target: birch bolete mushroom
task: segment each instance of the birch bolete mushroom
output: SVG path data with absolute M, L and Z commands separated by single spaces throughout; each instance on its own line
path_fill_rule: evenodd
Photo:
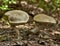
M 56 24 L 56 20 L 52 17 L 44 14 L 37 14 L 36 17 L 35 15 L 33 19 L 37 22 L 49 23 L 53 23 Z
M 21 10 L 10 10 L 12 11 L 7 11 L 5 14 L 6 17 L 7 15 L 8 19 L 8 20 L 12 27 L 14 27 L 16 26 L 12 26 L 17 24 L 18 26 L 18 24 L 27 23 L 29 19 L 29 15 L 25 12 Z M 14 28 L 16 30 L 18 37 L 19 40 L 19 30 L 18 30 L 15 28 Z

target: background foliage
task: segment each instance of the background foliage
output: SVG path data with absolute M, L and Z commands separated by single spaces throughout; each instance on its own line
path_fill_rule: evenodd
M 28 1 L 28 3 L 33 4 L 37 4 L 37 7 L 39 7 L 43 9 L 44 9 L 45 13 L 50 15 L 50 14 L 58 12 L 56 11 L 60 12 L 60 0 L 26 0 L 24 1 Z M 24 0 L 2 0 L 0 2 L 2 2 L 0 6 L 0 10 L 4 11 L 9 10 L 10 10 L 12 9 L 8 6 L 12 4 L 18 4 L 16 3 Z M 19 3 L 18 5 L 20 5 Z

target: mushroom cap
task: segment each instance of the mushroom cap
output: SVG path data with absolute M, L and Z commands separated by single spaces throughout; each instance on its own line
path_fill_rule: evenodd
M 11 10 L 13 11 L 8 11 L 4 14 L 9 17 L 8 18 L 8 19 L 10 23 L 14 24 L 23 23 L 27 23 L 29 19 L 29 15 L 25 12 L 21 10 Z
M 56 23 L 56 21 L 53 17 L 43 14 L 37 14 L 36 17 L 35 15 L 33 19 L 37 22 L 41 22 L 52 23 Z

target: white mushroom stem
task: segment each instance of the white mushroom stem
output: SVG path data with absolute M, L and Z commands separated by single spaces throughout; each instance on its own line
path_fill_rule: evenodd
M 20 34 L 18 29 L 16 28 L 13 29 L 16 31 L 17 36 L 17 40 L 20 40 Z

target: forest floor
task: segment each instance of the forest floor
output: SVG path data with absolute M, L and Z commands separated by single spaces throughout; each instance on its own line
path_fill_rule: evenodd
M 0 46 L 60 46 L 60 26 L 58 25 L 42 24 L 37 23 L 35 24 L 31 23 L 27 23 L 23 25 L 19 25 L 15 27 L 15 29 L 13 29 L 12 27 L 5 25 L 4 24 L 1 20 L 0 25 Z M 17 33 L 15 31 L 16 28 L 18 31 L 19 29 L 20 34 L 19 38 L 20 37 L 19 41 L 17 38 Z
M 56 16 L 53 15 L 52 17 L 55 17 L 56 20 L 59 21 L 59 23 L 58 24 L 47 24 L 47 23 L 39 23 L 37 22 L 37 23 L 33 22 L 33 20 L 31 20 L 31 21 L 25 24 L 22 24 L 22 25 L 18 25 L 16 27 L 13 28 L 13 27 L 6 25 L 3 21 L 0 20 L 0 46 L 60 46 L 60 24 L 59 23 L 60 23 L 60 17 L 56 15 Z M 18 40 L 17 37 L 18 37 L 16 32 L 18 30 L 20 35 L 19 35 L 20 38 Z M 23 10 L 28 10 L 27 8 L 25 9 L 25 6 L 24 7 Z M 20 7 L 16 9 L 19 9 Z M 19 6 L 17 5 L 16 7 Z M 32 10 L 33 11 L 34 9 Z M 12 6 L 12 7 L 14 7 Z M 31 10 L 29 9 L 29 10 Z M 20 5 L 19 5 L 20 6 Z M 31 6 L 31 5 L 30 6 Z M 27 6 L 28 7 L 28 6 Z M 28 11 L 27 11 L 28 12 Z

